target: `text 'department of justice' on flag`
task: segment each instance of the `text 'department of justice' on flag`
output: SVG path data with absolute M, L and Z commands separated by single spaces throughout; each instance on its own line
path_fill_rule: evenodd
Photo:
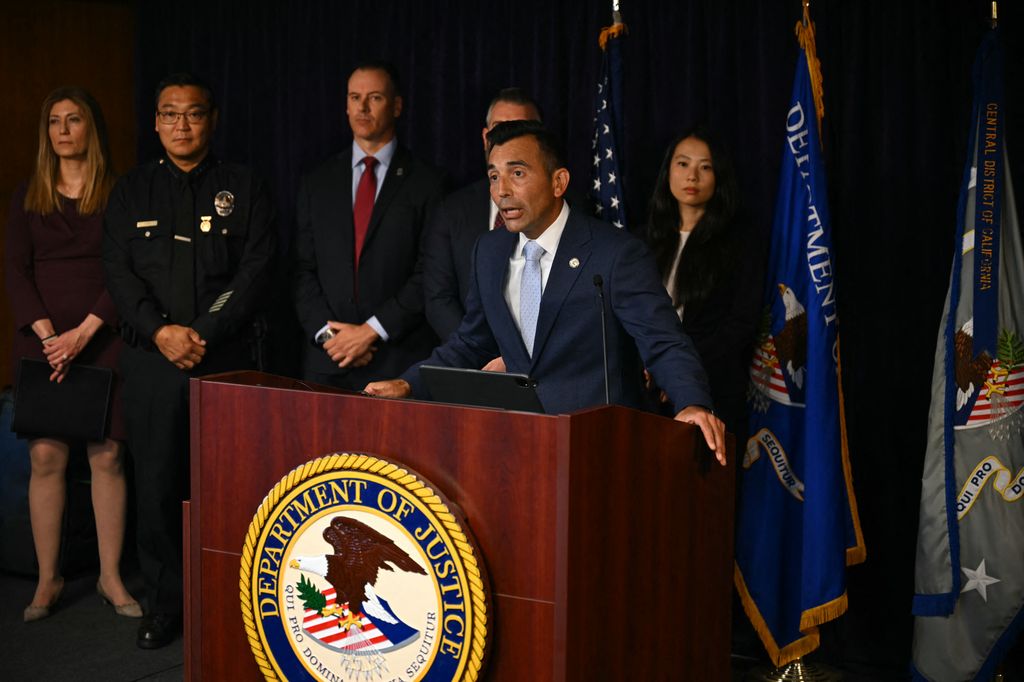
M 841 615 L 847 609 L 846 566 L 864 560 L 865 552 L 854 500 L 842 411 L 837 306 L 829 216 L 819 130 L 822 113 L 821 75 L 815 51 L 813 26 L 805 6 L 804 21 L 796 26 L 801 47 L 790 106 L 784 124 L 784 153 L 773 225 L 765 297 L 766 306 L 750 372 L 751 435 L 741 464 L 736 549 L 735 583 L 745 610 L 773 662 L 779 667 L 817 648 L 819 641 L 817 626 Z

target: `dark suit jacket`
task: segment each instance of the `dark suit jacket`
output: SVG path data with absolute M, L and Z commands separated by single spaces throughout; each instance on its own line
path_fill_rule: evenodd
M 306 374 L 335 375 L 341 385 L 359 389 L 369 381 L 395 376 L 409 365 L 427 356 L 438 340 L 424 319 L 420 250 L 424 226 L 429 215 L 444 194 L 446 175 L 414 158 L 400 145 L 396 150 L 373 209 L 356 279 L 354 268 L 354 236 L 351 185 L 352 181 L 351 148 L 337 155 L 303 178 L 298 197 L 293 290 L 296 310 L 307 341 L 304 366 Z M 388 342 L 380 342 L 372 363 L 363 368 L 341 370 L 312 339 L 329 319 L 359 325 L 375 315 L 390 337 Z
M 501 354 L 509 372 L 528 374 L 539 381 L 538 394 L 547 413 L 564 413 L 604 403 L 604 389 L 600 310 L 593 276 L 603 277 L 608 328 L 608 346 L 611 401 L 631 407 L 648 407 L 642 387 L 642 367 L 647 366 L 678 410 L 690 405 L 712 406 L 705 373 L 692 343 L 684 333 L 658 275 L 654 261 L 643 242 L 607 224 L 572 211 L 566 224 L 542 299 L 535 340 L 535 354 L 531 360 L 503 296 L 509 261 L 519 236 L 505 231 L 488 232 L 477 241 L 471 259 L 472 265 L 466 315 L 456 333 L 423 363 L 477 369 L 491 357 Z M 421 382 L 417 365 L 402 375 L 413 387 L 413 396 L 429 397 Z
M 458 327 L 465 312 L 464 304 L 469 286 L 470 258 L 473 246 L 480 235 L 489 231 L 491 201 L 487 179 L 483 178 L 450 194 L 443 202 L 432 219 L 425 240 L 423 254 L 423 278 L 426 318 L 441 340 L 447 339 Z

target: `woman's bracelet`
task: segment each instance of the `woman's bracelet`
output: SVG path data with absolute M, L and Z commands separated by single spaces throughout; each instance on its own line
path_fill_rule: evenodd
M 42 339 L 41 338 L 41 343 L 45 344 L 49 341 L 58 337 L 58 334 L 54 333 Z

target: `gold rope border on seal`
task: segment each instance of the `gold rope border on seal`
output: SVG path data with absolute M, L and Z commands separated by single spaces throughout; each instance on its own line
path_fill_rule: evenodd
M 393 481 L 418 497 L 430 510 L 444 527 L 458 551 L 468 576 L 470 596 L 476 614 L 472 630 L 471 652 L 461 679 L 465 681 L 474 681 L 479 678 L 485 649 L 487 616 L 483 580 L 472 546 L 451 512 L 434 491 L 408 470 L 371 455 L 347 453 L 337 453 L 317 458 L 295 468 L 279 481 L 267 495 L 255 514 L 247 532 L 242 552 L 239 587 L 242 615 L 247 638 L 258 667 L 268 682 L 279 682 L 279 678 L 266 655 L 256 626 L 249 589 L 254 550 L 266 521 L 280 500 L 300 483 L 325 472 L 343 470 L 368 472 Z

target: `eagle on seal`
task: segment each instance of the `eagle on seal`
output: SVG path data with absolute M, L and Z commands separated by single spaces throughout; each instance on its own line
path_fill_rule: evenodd
M 807 317 L 805 308 L 798 300 L 792 289 L 786 285 L 779 283 L 778 288 L 785 310 L 785 322 L 781 330 L 776 334 L 774 339 L 777 353 L 781 364 L 786 370 L 794 384 L 799 388 L 803 388 L 806 361 L 807 345 Z
M 975 357 L 973 349 L 973 317 L 966 321 L 954 336 L 954 378 L 957 386 L 956 399 L 956 409 L 960 410 L 970 400 L 976 389 L 982 385 L 993 363 L 993 358 L 984 350 Z
M 407 572 L 426 575 L 426 571 L 390 539 L 356 519 L 337 515 L 323 533 L 323 538 L 334 548 L 334 553 L 315 557 L 296 557 L 294 567 L 320 575 L 334 587 L 336 603 L 340 605 L 347 603 L 353 612 L 361 611 L 373 615 L 381 601 L 373 591 L 380 569 L 393 571 L 392 566 Z

